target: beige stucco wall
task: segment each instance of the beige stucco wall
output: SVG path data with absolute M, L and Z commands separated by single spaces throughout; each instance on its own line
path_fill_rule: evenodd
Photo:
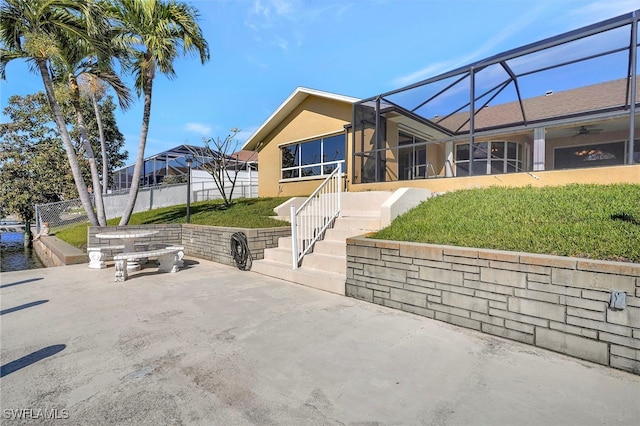
M 280 145 L 314 138 L 332 133 L 344 132 L 344 126 L 350 124 L 352 116 L 352 104 L 313 96 L 309 96 L 284 120 L 264 139 L 264 147 L 259 151 L 258 158 L 260 166 L 259 177 L 259 197 L 309 195 L 322 182 L 322 178 L 291 182 L 281 181 L 281 156 Z M 346 158 L 350 158 L 350 151 Z
M 455 190 L 494 186 L 510 186 L 517 187 L 530 185 L 535 186 L 556 186 L 574 183 L 592 183 L 596 184 L 627 183 L 640 184 L 640 164 L 594 168 L 530 172 L 522 173 L 446 178 L 436 178 L 365 184 L 348 184 L 348 191 L 392 190 L 403 187 L 426 188 L 434 192 L 445 192 Z

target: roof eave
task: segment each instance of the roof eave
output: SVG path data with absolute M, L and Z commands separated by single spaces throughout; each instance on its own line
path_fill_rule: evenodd
M 266 136 L 289 114 L 309 96 L 316 96 L 324 98 L 352 104 L 359 101 L 360 99 L 342 95 L 317 90 L 303 87 L 297 87 L 285 100 L 245 142 L 241 148 L 245 150 L 260 151 L 262 147 L 261 143 Z

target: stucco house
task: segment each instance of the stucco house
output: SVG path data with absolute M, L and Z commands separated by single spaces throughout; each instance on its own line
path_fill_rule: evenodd
M 258 151 L 261 168 L 259 183 L 260 196 L 309 195 L 342 160 L 344 187 L 349 191 L 393 190 L 403 187 L 425 188 L 437 192 L 484 186 L 560 185 L 570 183 L 640 183 L 640 139 L 638 68 L 638 21 L 640 10 L 490 57 L 397 90 L 363 99 L 298 87 L 246 142 L 243 148 Z
M 309 195 L 339 162 L 345 163 L 347 149 L 347 132 L 344 127 L 350 125 L 354 103 L 360 99 L 302 87 L 297 87 L 244 144 L 243 149 L 258 151 L 258 157 L 261 168 L 259 178 L 259 193 L 260 197 L 275 196 L 294 196 Z

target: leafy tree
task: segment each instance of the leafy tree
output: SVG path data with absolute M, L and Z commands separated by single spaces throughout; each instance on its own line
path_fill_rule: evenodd
M 210 57 L 208 45 L 197 22 L 199 14 L 195 8 L 182 2 L 155 0 L 110 0 L 109 16 L 121 35 L 114 37 L 115 42 L 127 47 L 131 50 L 130 60 L 135 80 L 135 87 L 139 96 L 144 94 L 144 106 L 139 143 L 128 200 L 119 225 L 126 225 L 133 211 L 137 197 L 144 161 L 144 154 L 150 119 L 153 83 L 157 71 L 172 79 L 176 76 L 173 63 L 181 51 L 185 54 L 190 52 L 197 53 L 203 65 Z
M 6 211 L 16 213 L 26 222 L 34 221 L 34 204 L 42 204 L 78 198 L 77 191 L 51 110 L 44 92 L 32 95 L 11 97 L 4 112 L 10 119 L 10 123 L 0 123 L 0 179 L 3 183 L 0 187 L 0 203 Z M 124 139 L 117 127 L 113 113 L 116 107 L 109 95 L 99 105 L 104 121 L 104 130 L 108 154 L 110 158 L 109 170 L 122 166 L 127 156 L 126 152 L 122 153 L 121 149 L 124 144 Z M 91 112 L 91 105 L 88 100 L 84 100 L 82 106 L 84 113 L 91 118 L 87 122 L 88 138 L 94 146 L 100 146 L 96 121 Z M 80 158 L 80 167 L 85 177 L 90 174 L 86 159 Z M 71 121 L 73 110 L 68 106 L 63 106 L 62 111 L 66 113 L 65 119 Z M 71 137 L 77 140 L 78 131 L 77 126 L 70 130 Z
M 60 107 L 57 101 L 54 89 L 54 69 L 51 62 L 57 59 L 65 43 L 74 42 L 91 44 L 100 42 L 101 29 L 107 22 L 97 2 L 93 0 L 4 0 L 0 7 L 0 42 L 3 46 L 0 50 L 0 78 L 5 78 L 6 63 L 16 59 L 27 60 L 40 75 L 43 81 L 48 102 L 65 149 L 71 171 L 83 206 L 92 225 L 99 225 L 94 211 L 86 184 L 83 178 L 79 162 Z
M 43 92 L 22 98 L 18 96 L 11 97 L 4 113 L 11 118 L 12 122 L 0 124 L 0 179 L 3 183 L 0 187 L 0 204 L 6 212 L 17 213 L 26 224 L 27 237 L 25 241 L 30 241 L 29 233 L 30 229 L 29 224 L 34 220 L 34 204 L 49 203 L 77 197 L 77 193 L 59 137 L 58 132 L 52 121 L 52 116 Z

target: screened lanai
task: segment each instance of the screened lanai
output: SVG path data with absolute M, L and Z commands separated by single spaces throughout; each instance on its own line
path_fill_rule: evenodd
M 638 32 L 639 10 L 634 12 L 514 49 L 473 63 L 420 82 L 355 103 L 352 127 L 352 179 L 353 184 L 482 175 L 609 166 L 640 163 L 639 119 L 638 50 L 640 36 Z
M 169 150 L 156 154 L 145 159 L 140 184 L 141 187 L 148 187 L 160 185 L 167 176 L 183 176 L 186 183 L 186 177 L 188 173 L 187 158 L 207 159 L 208 151 L 203 147 L 188 145 L 181 145 Z M 114 188 L 111 188 L 116 191 L 127 190 L 131 187 L 134 165 L 131 165 L 115 171 L 113 175 Z M 195 169 L 199 167 L 198 162 L 194 162 L 191 167 Z

